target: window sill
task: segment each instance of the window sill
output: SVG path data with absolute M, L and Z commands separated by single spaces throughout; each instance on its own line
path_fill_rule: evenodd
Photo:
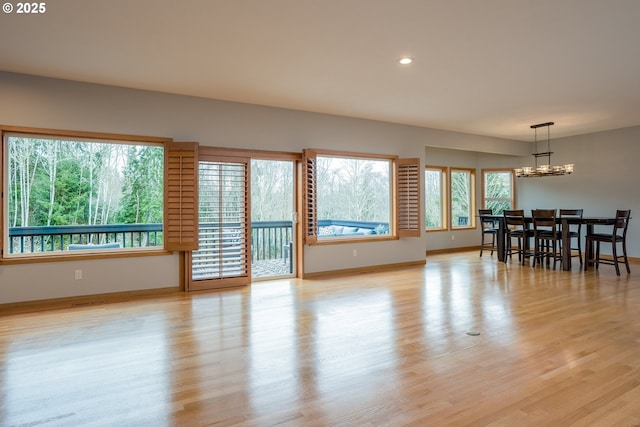
M 172 254 L 173 252 L 161 248 L 159 249 L 140 250 L 136 249 L 129 250 L 123 249 L 116 251 L 110 251 L 102 253 L 95 251 L 87 251 L 84 253 L 78 253 L 75 251 L 71 255 L 68 251 L 48 254 L 36 255 L 31 254 L 25 255 L 14 255 L 10 257 L 0 259 L 0 265 L 25 264 L 35 263 L 56 262 L 101 259 L 126 258 L 133 257 L 160 256 L 164 256 Z
M 349 237 L 343 238 L 335 237 L 319 239 L 315 242 L 310 244 L 312 246 L 318 246 L 338 244 L 355 243 L 364 243 L 384 241 L 398 240 L 400 238 L 397 236 L 387 236 L 369 237 L 364 236 L 360 237 Z

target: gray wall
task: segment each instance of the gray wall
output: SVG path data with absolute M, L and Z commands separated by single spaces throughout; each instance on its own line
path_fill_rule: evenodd
M 520 178 L 516 180 L 517 207 L 529 211 L 536 208 L 584 208 L 584 216 L 612 216 L 616 209 L 631 209 L 633 218 L 630 222 L 628 240 L 628 252 L 631 257 L 640 257 L 640 247 L 638 243 L 640 236 L 640 190 L 640 170 L 637 166 L 637 161 L 640 157 L 640 126 L 570 137 L 555 139 L 551 134 L 552 165 L 575 163 L 575 172 L 567 176 L 536 178 Z M 534 161 L 531 155 L 520 156 L 500 155 L 439 148 L 426 147 L 425 154 L 427 164 L 476 168 L 477 178 L 476 196 L 479 204 L 481 197 L 481 168 L 490 168 L 532 166 Z M 427 250 L 451 248 L 478 245 L 480 235 L 478 230 L 463 231 L 427 232 Z M 528 153 L 533 152 L 533 143 L 529 143 Z
M 575 171 L 570 176 L 518 179 L 518 197 L 520 207 L 526 210 L 551 207 L 564 208 L 584 208 L 584 216 L 610 216 L 615 214 L 616 209 L 631 209 L 632 220 L 630 222 L 628 234 L 628 254 L 633 257 L 640 257 L 640 247 L 638 243 L 640 236 L 640 170 L 637 163 L 640 158 L 640 126 L 552 140 L 553 164 L 575 163 Z M 522 161 L 532 163 L 532 159 L 525 159 Z
M 425 150 L 425 160 L 427 165 L 465 168 L 476 169 L 476 186 L 475 190 L 476 208 L 480 208 L 482 198 L 481 185 L 482 178 L 481 173 L 481 168 L 513 168 L 520 163 L 520 156 L 487 153 L 457 149 L 448 149 L 428 146 Z M 427 255 L 429 250 L 438 250 L 465 247 L 479 246 L 480 234 L 478 229 L 459 230 L 431 231 L 427 233 Z
M 167 137 L 180 141 L 199 141 L 202 145 L 299 152 L 305 148 L 321 148 L 391 154 L 407 157 L 418 157 L 425 163 L 425 146 L 434 145 L 465 149 L 472 147 L 487 153 L 504 153 L 520 155 L 527 153 L 528 145 L 515 141 L 372 121 L 145 91 L 81 83 L 0 72 L 0 123 L 6 125 Z M 178 285 L 179 258 L 175 255 L 11 265 L 0 265 L 0 303 L 123 291 L 170 287 Z M 426 232 L 419 238 L 404 238 L 396 241 L 304 247 L 305 271 L 309 273 L 423 260 L 427 244 Z M 83 281 L 74 281 L 74 269 L 83 269 Z M 357 249 L 358 257 L 353 257 L 353 249 Z

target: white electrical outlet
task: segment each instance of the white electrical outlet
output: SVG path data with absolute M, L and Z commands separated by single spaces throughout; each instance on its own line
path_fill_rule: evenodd
M 78 269 L 76 270 L 75 271 L 75 280 L 81 280 L 82 278 L 82 270 Z
M 357 250 L 355 249 L 353 249 L 353 256 L 356 257 L 357 255 Z
M 455 235 L 451 235 L 451 240 L 455 240 Z

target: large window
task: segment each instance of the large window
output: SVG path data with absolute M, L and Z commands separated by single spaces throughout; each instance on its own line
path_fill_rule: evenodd
M 514 175 L 512 170 L 488 170 L 482 170 L 483 176 L 482 186 L 483 196 L 483 205 L 485 209 L 492 209 L 494 214 L 501 215 L 504 210 L 513 209 L 515 205 L 514 188 Z
M 322 155 L 318 155 L 317 160 L 318 193 L 317 194 L 319 231 L 318 235 L 319 239 L 347 238 L 360 236 L 385 235 L 390 234 L 391 206 L 391 182 L 392 162 L 387 159 L 356 158 Z
M 102 253 L 109 251 L 162 249 L 164 244 L 163 233 L 163 211 L 164 149 L 162 143 L 142 142 L 74 136 L 13 132 L 5 132 L 3 136 L 3 222 L 3 258 L 38 257 L 63 254 Z
M 420 229 L 419 217 L 420 213 L 419 181 L 420 173 L 418 159 L 398 159 L 394 156 L 374 155 L 365 155 L 315 150 L 305 150 L 305 219 L 306 223 L 305 236 L 307 243 L 330 242 L 358 239 L 389 238 L 419 235 Z
M 446 179 L 447 175 L 447 168 L 438 166 L 427 166 L 425 169 L 425 228 L 427 231 L 440 230 L 445 230 L 447 227 L 446 215 L 447 185 Z
M 474 196 L 475 182 L 475 171 L 472 169 L 466 169 L 450 168 L 450 188 L 451 226 L 453 229 L 458 228 L 471 228 L 475 227 L 475 218 L 474 214 L 475 208 L 475 200 Z

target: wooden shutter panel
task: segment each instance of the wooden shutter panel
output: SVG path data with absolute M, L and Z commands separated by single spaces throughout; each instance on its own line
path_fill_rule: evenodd
M 317 154 L 314 150 L 305 149 L 303 156 L 303 217 L 305 222 L 304 231 L 305 244 L 309 244 L 317 242 L 318 225 L 317 216 Z
M 422 207 L 420 193 L 420 160 L 417 158 L 409 159 L 398 159 L 397 176 L 397 225 L 397 232 L 399 237 L 419 237 L 421 233 L 421 228 L 420 213 Z
M 211 289 L 249 284 L 251 279 L 251 244 L 250 195 L 249 191 L 250 175 L 250 158 L 216 156 L 202 153 L 199 162 L 199 249 L 188 253 L 187 258 L 189 264 L 187 280 L 187 291 Z M 205 153 L 207 148 L 202 148 Z
M 165 182 L 164 231 L 165 249 L 176 251 L 190 251 L 198 249 L 198 142 L 170 142 L 165 145 Z

